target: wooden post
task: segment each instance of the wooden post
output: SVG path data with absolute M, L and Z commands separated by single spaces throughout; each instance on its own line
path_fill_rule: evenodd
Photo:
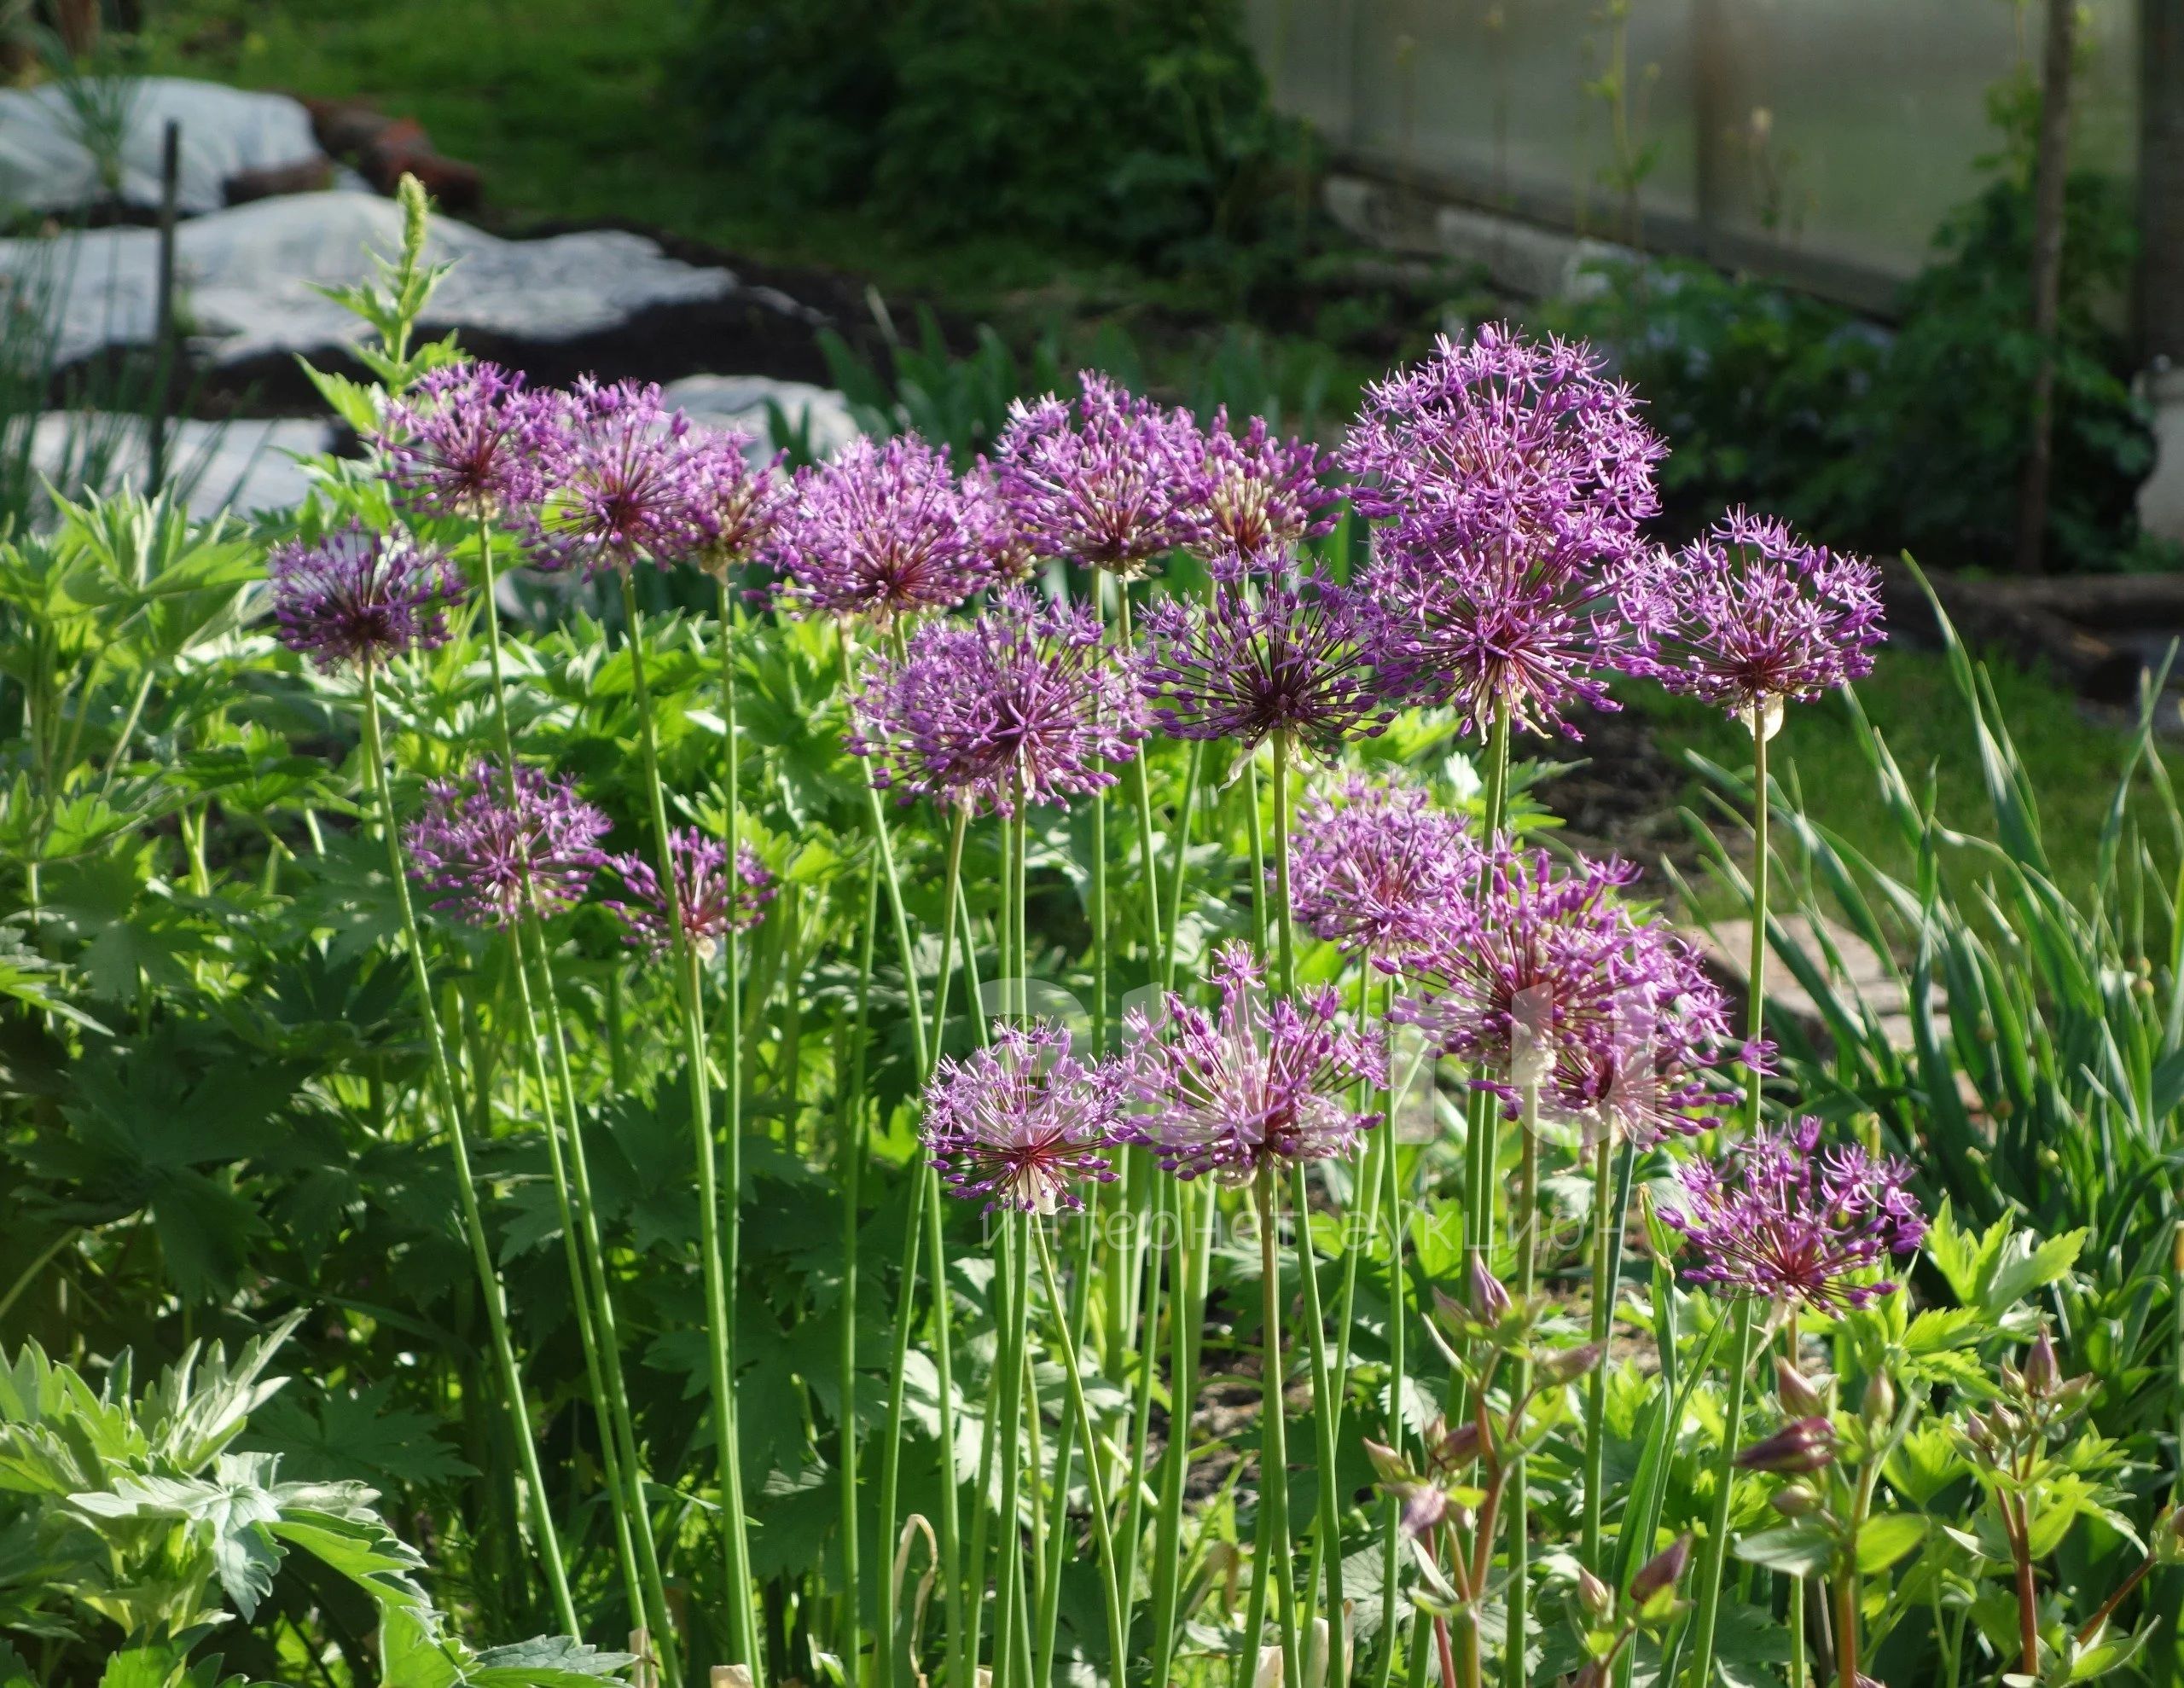
M 162 151 L 162 184 L 159 227 L 154 361 L 148 453 L 147 494 L 156 498 L 165 485 L 168 465 L 175 335 L 176 236 L 179 169 L 179 123 L 171 119 L 165 125 Z
M 2039 347 L 2030 415 L 2030 438 L 2020 489 L 2015 563 L 2020 574 L 2041 573 L 2053 468 L 2053 397 L 2063 256 L 2071 84 L 2077 0 L 2046 0 L 2042 102 L 2033 187 L 2033 227 L 2031 255 L 2031 329 Z
M 2144 366 L 2162 359 L 2184 365 L 2184 0 L 2140 0 L 2139 249 L 2134 314 L 2140 361 Z
M 648 1628 L 641 1627 L 630 1632 L 627 1649 L 636 1659 L 630 1679 L 630 1688 L 659 1688 Z

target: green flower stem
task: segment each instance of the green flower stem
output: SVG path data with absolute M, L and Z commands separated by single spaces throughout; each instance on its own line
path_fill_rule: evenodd
M 1168 905 L 1162 939 L 1163 989 L 1173 989 L 1178 932 L 1188 866 L 1188 855 L 1202 769 L 1204 741 L 1192 740 L 1188 749 L 1185 791 L 1172 842 Z
M 1034 1683 L 1051 1683 L 1057 1631 L 1062 1563 L 1073 1546 L 1066 1528 L 1060 1525 L 1048 1533 L 1034 1644 Z M 1070 1332 L 1080 1354 L 1083 1351 L 1091 1281 L 1098 1261 L 1095 1215 L 1084 1215 L 1085 1239 L 1065 1317 L 1070 1321 Z M 1072 1461 L 1075 1453 L 1077 1421 L 1072 1414 L 1062 1414 L 1057 1434 L 1054 1462 L 1055 1495 L 1054 1517 L 1059 1521 L 1064 1517 Z M 1084 1450 L 1088 1465 L 1098 1458 L 1099 1447 L 1095 1441 Z
M 1277 1224 L 1278 1198 L 1273 1163 L 1262 1163 L 1253 1184 L 1260 1229 L 1263 1312 L 1261 1505 L 1265 1520 L 1261 1555 L 1254 1574 L 1254 1605 L 1263 1622 L 1264 1592 L 1269 1584 L 1275 1600 L 1287 1688 L 1302 1688 L 1298 1613 L 1289 1573 L 1292 1554 L 1289 1518 L 1285 1386 L 1287 1367 L 1281 1333 L 1281 1304 Z M 1255 1675 L 1258 1640 L 1255 1625 L 1246 1633 L 1246 1683 Z
M 1150 1450 L 1151 1418 L 1161 1308 L 1162 1252 L 1158 1238 L 1165 1233 L 1179 1180 L 1155 1173 L 1147 1157 L 1138 1151 L 1152 1194 L 1152 1207 L 1132 1255 L 1132 1270 L 1142 1273 L 1142 1291 L 1132 1327 L 1137 1337 L 1130 1347 L 1137 1368 L 1127 1465 L 1117 1478 L 1124 1486 L 1120 1585 L 1125 1600 L 1134 1595 L 1143 1531 L 1142 1512 L 1147 1475 L 1151 1468 Z
M 1602 1349 L 1603 1360 L 1589 1378 L 1584 1418 L 1584 1447 L 1580 1563 L 1597 1575 L 1604 1575 L 1602 1539 L 1604 1509 L 1605 1411 L 1607 1366 L 1604 1356 L 1612 1334 L 1619 1269 L 1619 1253 L 1629 1186 L 1628 1173 L 1619 1181 L 1612 1177 L 1614 1141 L 1605 1130 L 1594 1147 L 1593 1287 L 1589 1337 Z M 1635 1158 L 1635 1146 L 1626 1146 L 1626 1165 Z
M 1472 1095 L 1468 1111 L 1465 1238 L 1468 1254 L 1477 1257 L 1490 1250 L 1493 1234 L 1494 1180 L 1498 1163 L 1499 1110 L 1490 1093 L 1478 1092 Z M 1498 703 L 1485 750 L 1484 835 L 1489 844 L 1503 831 L 1507 819 L 1511 718 L 1507 703 Z
M 1769 764 L 1769 740 L 1764 707 L 1753 711 L 1753 828 L 1754 854 L 1752 869 L 1753 908 L 1748 968 L 1747 1040 L 1756 1046 L 1763 1035 L 1766 963 L 1768 955 L 1769 896 L 1770 872 Z M 1761 1074 L 1756 1066 L 1747 1069 L 1746 1129 L 1756 1132 L 1761 1118 L 1763 1088 Z
M 1104 786 L 1093 794 L 1090 874 L 1088 914 L 1092 931 L 1092 1047 L 1095 1054 L 1105 1054 L 1109 1039 L 1108 1007 L 1110 960 L 1107 896 L 1107 790 Z
M 858 1282 L 861 1186 L 867 1146 L 865 1112 L 870 994 L 877 925 L 879 874 L 876 856 L 867 873 L 854 1026 L 850 1037 L 848 1082 L 842 1090 L 837 1136 L 837 1169 L 843 1196 L 841 1311 L 839 1356 L 840 1518 L 844 1603 L 838 1650 L 851 1688 L 860 1683 L 862 1656 L 860 1534 L 858 1508 L 858 1450 L 855 1408 L 857 1355 L 856 1308 Z M 887 1638 L 881 1637 L 880 1652 L 887 1653 Z
M 1030 1228 L 1060 1348 L 1062 1366 L 1077 1428 L 1087 1451 L 1086 1468 L 1091 1512 L 1104 1586 L 1111 1662 L 1110 1681 L 1120 1688 L 1127 1679 L 1128 1623 L 1124 1593 L 1118 1582 L 1116 1553 L 1105 1486 L 1095 1453 L 1095 1433 L 1084 1393 L 1079 1353 L 1061 1294 L 1049 1244 L 1043 1228 L 1034 1219 Z M 1060 1495 L 1066 1489 L 1066 1470 L 1057 1467 L 1056 1528 L 1060 1527 Z
M 682 923 L 643 650 L 641 615 L 629 569 L 619 571 L 644 769 L 656 839 L 657 873 L 670 915 L 680 991 L 685 1059 L 688 1065 L 707 1325 L 715 1339 L 708 1343 L 712 1413 L 721 1496 L 729 1662 L 747 1664 L 756 1677 L 764 1677 L 758 1627 L 754 1618 L 734 1378 L 729 1277 L 721 1214 L 721 1173 L 712 1122 L 710 1060 L 701 991 L 700 960 Z M 733 1106 L 736 1075 L 730 1070 L 728 1088 Z M 731 1204 L 739 1198 L 738 1186 L 730 1186 Z
M 1728 1557 L 1728 1536 L 1734 1456 L 1740 1438 L 1747 1370 L 1751 1361 L 1753 1297 L 1740 1296 L 1734 1304 L 1734 1344 L 1728 1371 L 1728 1395 L 1721 1445 L 1714 1468 L 1715 1482 L 1702 1559 L 1695 1585 L 1696 1598 L 1691 1633 L 1694 1645 L 1689 1682 L 1693 1688 L 1711 1688 L 1721 1588 Z
M 1507 1688 L 1525 1688 L 1529 1611 L 1529 1491 L 1526 1459 L 1520 1450 L 1511 1462 L 1508 1477 L 1507 1633 L 1504 1650 L 1504 1679 Z M 1520 1303 L 1529 1302 L 1537 1291 L 1538 1114 L 1539 1085 L 1535 1082 L 1524 1084 L 1519 1090 L 1521 1158 L 1514 1232 L 1518 1272 L 1517 1298 Z M 1521 1353 L 1515 1357 L 1510 1389 L 1512 1399 L 1522 1403 L 1532 1390 L 1530 1358 Z
M 1266 954 L 1268 932 L 1267 889 L 1263 832 L 1255 754 L 1252 751 L 1241 751 L 1251 871 L 1251 905 L 1254 953 L 1263 957 Z
M 944 1044 L 944 1034 L 954 969 L 956 924 L 951 915 L 961 886 L 963 850 L 970 810 L 967 804 L 957 804 L 953 820 L 944 881 L 942 953 L 939 976 L 935 990 L 932 1024 L 926 1041 L 926 1048 L 937 1059 Z
M 893 1551 L 899 1495 L 900 1455 L 903 1445 L 906 1373 L 925 1209 L 932 1192 L 933 1180 L 913 1179 L 894 1323 L 889 1396 L 882 1449 L 879 1499 L 883 1564 L 879 1581 L 882 1631 L 878 1647 L 882 1688 L 897 1688 L 899 1619 L 896 1581 L 886 1568 L 886 1557 Z M 952 1449 L 944 1449 L 944 1488 L 952 1488 Z M 913 1681 L 921 1676 L 911 1661 L 909 1670 Z
M 511 929 L 511 944 L 523 1033 L 547 1121 L 547 1141 L 572 1279 L 572 1299 L 601 1441 L 602 1461 L 613 1500 L 614 1529 L 632 1591 L 631 1610 L 641 1612 L 659 1650 L 670 1688 L 678 1688 L 682 1672 L 643 1487 L 642 1471 L 620 1359 L 619 1337 L 565 1034 L 544 932 L 534 919 Z M 519 803 L 515 751 L 508 710 L 491 529 L 482 517 L 477 525 L 482 589 L 478 599 L 486 633 L 497 733 L 507 799 L 512 809 Z M 568 1146 L 566 1170 L 554 1112 L 555 1088 L 548 1084 L 531 983 L 526 936 L 535 950 Z M 526 861 L 526 899 L 533 908 Z
M 1385 1435 L 1387 1444 L 1401 1453 L 1406 1443 L 1403 1407 L 1406 1385 L 1407 1278 L 1403 1251 L 1406 1227 L 1396 1127 L 1396 1098 L 1391 1025 L 1396 982 L 1391 975 L 1383 977 L 1382 1024 L 1388 1075 L 1382 1098 L 1386 1151 L 1383 1168 L 1383 1192 L 1391 1256 L 1389 1268 L 1389 1393 Z M 1402 1549 L 1401 1505 L 1391 1496 L 1384 1506 L 1381 1546 L 1381 1632 L 1372 1688 L 1387 1688 L 1391 1679 L 1397 1641 L 1397 1580 Z M 1414 1653 L 1422 1657 L 1424 1650 L 1414 1647 Z
M 375 670 L 368 662 L 363 668 L 363 753 L 386 837 L 389 869 L 428 1041 L 433 1085 L 447 1128 L 464 1226 L 485 1304 L 497 1364 L 539 1536 L 539 1546 L 559 1624 L 571 1637 L 581 1634 L 548 1498 L 508 1327 L 505 1293 L 493 1263 L 483 1222 L 457 1095 L 407 879 L 398 822 L 385 761 Z
M 1197 1398 L 1199 1347 L 1205 1319 L 1205 1274 L 1201 1261 L 1202 1238 L 1209 1242 L 1214 1215 L 1211 1194 L 1194 1183 L 1177 1180 L 1180 1245 L 1178 1254 L 1179 1298 L 1170 1317 L 1170 1361 L 1169 1436 L 1161 1461 L 1151 1581 L 1152 1662 L 1147 1680 L 1156 1686 L 1170 1683 L 1176 1648 L 1182 1572 L 1181 1520 L 1190 1456 L 1191 1426 Z
M 992 1662 L 995 1688 L 1009 1688 L 1014 1680 L 1017 1629 L 1026 1615 L 1021 1612 L 1022 1564 L 1019 1514 L 1025 1310 L 1017 1297 L 1021 1258 L 1025 1250 L 1021 1215 L 1011 1211 L 1005 1218 L 1001 1261 L 995 1281 L 1005 1290 L 997 1310 L 999 1396 L 995 1414 L 998 1425 L 996 1457 L 999 1477 L 998 1587 Z

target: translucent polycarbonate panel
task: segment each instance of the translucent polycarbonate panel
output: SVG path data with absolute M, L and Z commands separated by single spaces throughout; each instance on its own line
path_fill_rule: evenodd
M 1919 267 L 1944 215 L 1977 194 L 1985 177 L 1978 161 L 2002 144 L 1989 116 L 1989 96 L 1997 85 L 2037 66 L 2044 4 L 2020 8 L 2007 0 L 1714 0 L 1723 25 L 1716 108 L 1723 114 L 1715 224 L 1902 274 Z M 2135 47 L 2132 0 L 2094 0 L 2085 15 L 2084 61 L 2075 93 L 2077 159 L 2084 165 L 2128 171 L 2134 162 Z
M 1601 235 L 1624 234 L 1633 190 L 1647 212 L 1690 219 L 1714 232 L 1899 275 L 1920 267 L 1940 218 L 1980 188 L 1979 160 L 1999 147 L 1987 107 L 1991 90 L 2037 61 L 2044 0 L 1633 0 L 1618 8 L 1604 0 L 1248 0 L 1253 36 L 1283 107 L 1309 118 L 1338 148 L 1444 181 L 1464 197 L 1554 213 Z M 2073 141 L 2081 164 L 2129 172 L 2136 127 L 2135 0 L 2089 0 Z

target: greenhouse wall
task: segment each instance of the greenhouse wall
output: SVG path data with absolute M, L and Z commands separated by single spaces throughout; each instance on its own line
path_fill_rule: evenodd
M 1999 140 L 1987 112 L 1989 90 L 2036 59 L 2037 9 L 2005 0 L 1249 0 L 1252 28 L 1280 104 L 1315 124 L 1340 164 L 1571 232 L 1712 258 L 1870 304 L 1921 266 L 1942 217 L 1974 194 Z M 2079 161 L 2129 174 L 2137 131 L 2136 0 L 2089 0 L 2075 137 Z M 1612 96 L 1618 67 L 1625 96 Z

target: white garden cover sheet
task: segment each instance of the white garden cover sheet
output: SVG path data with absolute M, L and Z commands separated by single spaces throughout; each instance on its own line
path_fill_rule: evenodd
M 148 78 L 87 87 L 89 98 L 125 102 L 119 196 L 128 204 L 153 208 L 159 205 L 165 125 L 171 119 L 180 124 L 177 206 L 194 216 L 222 207 L 227 179 L 243 171 L 297 165 L 321 156 L 309 116 L 303 105 L 288 96 L 238 90 L 185 78 Z M 0 203 L 55 212 L 88 206 L 107 198 L 95 155 L 84 142 L 82 123 L 61 84 L 49 83 L 30 90 L 0 90 Z
M 306 497 L 311 484 L 299 459 L 331 450 L 336 432 L 330 421 L 306 419 L 239 419 L 218 422 L 183 418 L 171 423 L 168 450 L 169 473 L 191 515 L 202 519 L 225 509 L 239 514 L 293 508 Z M 84 441 L 99 441 L 105 484 L 142 489 L 148 461 L 146 430 L 141 417 L 49 411 L 38 419 L 31 435 L 31 465 L 41 475 L 64 482 L 84 466 Z
M 694 422 L 710 427 L 740 429 L 755 437 L 751 455 L 762 461 L 789 440 L 773 437 L 769 404 L 775 405 L 789 430 L 803 429 L 814 456 L 825 460 L 861 432 L 842 392 L 809 383 L 764 377 L 700 374 L 677 380 L 662 387 L 663 400 L 670 408 L 682 409 Z
M 363 192 L 332 191 L 271 198 L 192 219 L 177 229 L 178 309 L 200 352 L 217 364 L 288 352 L 311 354 L 359 340 L 369 332 L 358 320 L 312 288 L 363 281 L 373 273 L 370 254 L 398 251 L 403 213 L 397 202 Z M 507 241 L 450 219 L 434 218 L 427 247 L 431 262 L 454 264 L 427 310 L 427 324 L 550 343 L 606 331 L 652 306 L 718 300 L 738 291 L 734 273 L 668 258 L 652 240 L 619 230 L 584 231 L 531 241 Z M 54 362 L 66 366 L 114 345 L 149 344 L 155 337 L 158 237 L 152 229 L 116 228 L 74 232 L 55 239 L 0 241 L 0 270 L 23 298 L 41 302 L 55 334 Z

